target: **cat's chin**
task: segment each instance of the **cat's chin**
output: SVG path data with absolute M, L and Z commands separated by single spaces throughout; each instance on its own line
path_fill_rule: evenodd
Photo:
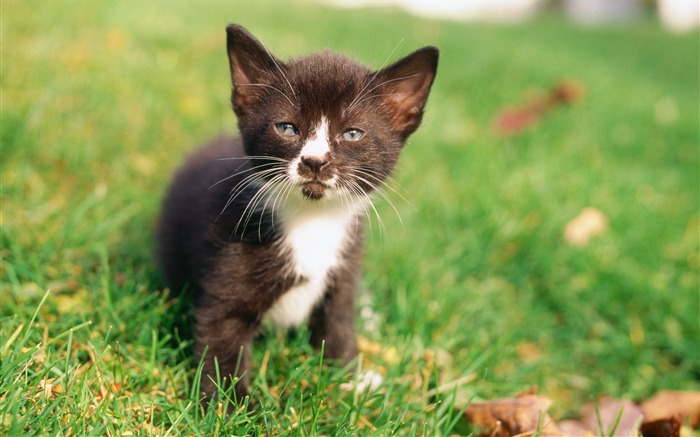
M 324 197 L 327 186 L 323 183 L 319 181 L 311 181 L 309 182 L 305 182 L 302 186 L 302 194 L 308 199 L 316 201 L 321 199 Z

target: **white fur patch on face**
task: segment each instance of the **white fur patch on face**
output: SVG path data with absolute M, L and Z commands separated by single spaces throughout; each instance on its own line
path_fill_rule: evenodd
M 328 128 L 328 121 L 326 117 L 322 115 L 320 124 L 315 129 L 315 136 L 307 140 L 300 153 L 300 157 L 323 157 L 326 153 L 330 152 Z
M 298 170 L 302 157 L 307 158 L 312 157 L 323 158 L 326 154 L 330 153 L 330 144 L 328 126 L 329 126 L 328 119 L 323 115 L 319 124 L 314 130 L 316 134 L 309 138 L 302 148 L 298 156 L 292 160 L 289 166 L 289 177 L 291 182 L 298 184 L 306 181 L 298 174 Z M 332 187 L 335 182 L 335 177 L 323 182 Z
M 292 274 L 304 280 L 283 294 L 264 315 L 263 321 L 282 327 L 295 327 L 302 324 L 322 298 L 326 290 L 329 271 L 338 265 L 346 241 L 352 234 L 357 219 L 356 210 L 352 208 L 344 208 L 332 203 L 314 204 L 306 204 L 304 208 L 290 208 L 280 212 L 281 218 L 284 228 L 282 243 L 283 250 L 288 250 L 291 256 L 293 269 Z

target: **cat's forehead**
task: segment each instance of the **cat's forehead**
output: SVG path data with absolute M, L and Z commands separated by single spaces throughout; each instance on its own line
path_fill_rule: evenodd
M 367 67 L 341 54 L 327 51 L 313 54 L 290 61 L 286 65 L 286 77 L 280 77 L 282 81 L 287 80 L 294 91 L 294 96 L 290 99 L 296 103 L 296 110 L 301 112 L 302 116 L 309 119 L 312 123 L 319 121 L 321 114 L 334 119 L 342 114 L 372 78 L 372 71 Z M 285 86 L 283 81 L 280 86 Z
M 302 87 L 306 85 L 318 87 L 325 87 L 340 90 L 346 87 L 351 87 L 364 84 L 371 69 L 344 55 L 328 51 L 314 53 L 291 61 L 287 64 L 290 77 L 296 85 Z

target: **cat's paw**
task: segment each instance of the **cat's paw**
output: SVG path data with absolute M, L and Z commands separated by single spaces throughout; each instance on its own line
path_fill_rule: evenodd
M 384 379 L 382 375 L 372 370 L 363 370 L 349 382 L 341 384 L 340 388 L 345 391 L 351 391 L 353 390 L 358 393 L 362 393 L 366 391 L 372 392 L 378 389 L 378 388 L 382 383 Z

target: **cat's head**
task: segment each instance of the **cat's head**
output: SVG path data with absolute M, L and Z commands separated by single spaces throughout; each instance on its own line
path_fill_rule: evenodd
M 387 67 L 374 71 L 342 55 L 326 52 L 284 62 L 274 57 L 261 43 L 242 27 L 230 24 L 227 28 L 227 45 L 233 85 L 232 100 L 246 151 L 265 178 L 311 200 L 342 196 L 362 197 L 382 184 L 393 168 L 408 136 L 416 130 L 422 119 L 424 106 L 436 73 L 439 49 L 432 47 L 422 48 Z

